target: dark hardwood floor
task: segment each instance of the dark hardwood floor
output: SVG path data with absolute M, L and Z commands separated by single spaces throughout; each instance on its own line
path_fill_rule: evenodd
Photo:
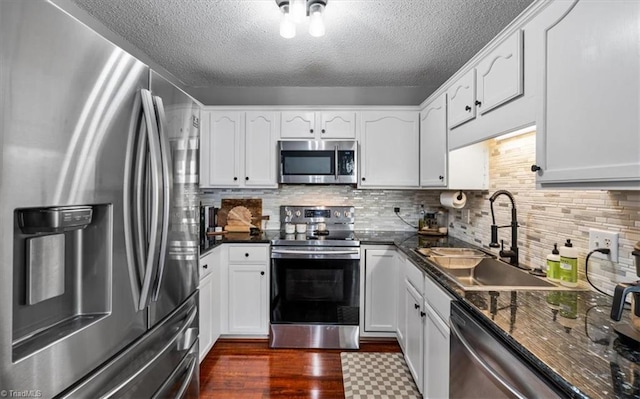
M 201 398 L 344 398 L 340 354 L 344 350 L 290 349 L 269 349 L 267 340 L 239 340 L 221 339 L 214 346 L 200 366 L 200 380 Z M 361 343 L 360 351 L 371 352 L 400 352 L 400 346 L 394 341 L 372 341 Z

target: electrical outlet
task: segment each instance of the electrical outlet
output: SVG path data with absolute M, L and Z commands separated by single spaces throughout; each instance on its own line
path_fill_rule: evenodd
M 399 213 L 400 212 L 400 208 L 398 207 L 394 207 L 394 211 L 395 213 Z
M 611 232 L 595 229 L 589 229 L 589 251 L 599 248 L 608 248 L 612 252 L 608 255 L 597 252 L 592 255 L 592 257 L 611 260 L 613 262 L 618 262 L 618 241 L 619 233 L 615 232 Z

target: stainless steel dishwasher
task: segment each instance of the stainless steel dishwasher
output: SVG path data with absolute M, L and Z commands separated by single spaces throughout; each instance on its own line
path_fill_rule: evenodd
M 522 359 L 503 344 L 456 302 L 452 302 L 450 328 L 451 333 L 450 376 L 449 386 L 451 398 L 555 398 L 565 396 L 557 391 L 540 375 L 535 371 Z

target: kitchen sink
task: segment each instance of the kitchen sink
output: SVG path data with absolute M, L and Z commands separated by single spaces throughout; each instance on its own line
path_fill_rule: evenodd
M 475 263 L 474 267 L 463 268 L 459 267 L 446 267 L 440 256 L 434 255 L 430 249 L 418 248 L 417 252 L 431 259 L 436 266 L 455 283 L 466 291 L 481 290 L 495 290 L 499 291 L 512 290 L 580 290 L 582 289 L 565 287 L 529 273 L 529 272 L 484 254 L 479 260 L 476 255 L 468 264 Z M 464 256 L 452 256 L 454 262 L 464 262 Z

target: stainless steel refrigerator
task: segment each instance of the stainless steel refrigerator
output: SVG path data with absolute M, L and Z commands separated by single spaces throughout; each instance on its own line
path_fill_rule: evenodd
M 46 0 L 1 0 L 0 5 L 0 157 L 0 390 L 8 397 L 198 397 L 198 210 L 197 186 L 198 108 L 192 99 L 149 68 Z

